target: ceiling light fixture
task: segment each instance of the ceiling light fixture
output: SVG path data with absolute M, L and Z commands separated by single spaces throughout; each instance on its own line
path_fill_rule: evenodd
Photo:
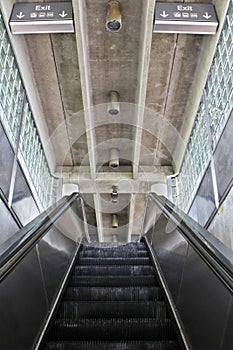
M 119 167 L 119 150 L 115 148 L 112 148 L 110 151 L 110 156 L 109 167 L 111 168 L 115 168 Z
M 112 0 L 114 1 L 109 1 L 107 7 L 107 8 L 106 27 L 108 31 L 113 32 L 117 32 L 121 29 L 122 25 L 121 16 L 121 11 L 120 4 L 118 1 Z
M 118 115 L 120 111 L 119 100 L 119 93 L 116 91 L 111 91 L 110 94 L 110 100 L 108 106 L 108 113 L 113 116 L 114 116 Z

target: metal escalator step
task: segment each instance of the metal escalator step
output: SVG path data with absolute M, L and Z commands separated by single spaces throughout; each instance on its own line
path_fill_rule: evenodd
M 68 287 L 64 295 L 64 300 L 89 301 L 146 301 L 163 300 L 163 296 L 161 290 L 157 287 L 152 287 L 148 286 L 146 287 L 139 286 L 141 287 Z
M 107 286 L 105 287 L 112 286 L 117 286 L 115 287 L 124 286 L 152 286 L 157 284 L 156 282 L 156 278 L 154 275 L 140 276 L 87 276 L 80 276 L 74 275 L 76 276 L 72 276 L 69 282 L 69 286 L 86 286 L 84 287 L 91 286 Z
M 109 275 L 116 276 L 121 275 L 121 276 L 125 275 L 126 276 L 151 275 L 155 273 L 153 266 L 147 265 L 135 265 L 137 266 L 129 265 L 125 265 L 127 266 L 122 265 L 118 266 L 114 265 L 109 265 L 105 266 L 101 265 L 94 266 L 84 265 L 75 265 L 74 275 L 100 275 L 105 276 Z
M 97 258 L 112 257 L 149 257 L 148 251 L 144 250 L 119 250 L 119 251 L 111 249 L 98 249 L 94 250 L 83 250 L 80 254 L 80 256 L 85 257 L 99 257 Z
M 143 257 L 139 258 L 135 257 L 129 258 L 120 258 L 114 257 L 100 258 L 80 257 L 79 258 L 76 264 L 87 265 L 150 265 L 151 263 L 150 258 L 148 257 Z
M 47 344 L 44 350 L 179 350 L 178 342 L 174 341 L 154 341 L 156 342 L 148 341 L 136 341 L 114 342 L 110 341 L 108 342 L 88 341 L 84 342 L 80 341 L 81 342 L 75 341 L 52 341 Z
M 95 242 L 97 243 L 92 244 L 94 243 L 86 244 L 82 245 L 81 249 L 84 250 L 94 250 L 98 249 L 115 250 L 119 251 L 128 250 L 138 250 L 136 251 L 143 250 L 147 250 L 146 244 L 142 242 L 138 243 L 139 242 L 123 243 L 118 244 L 116 243 L 99 243 Z
M 52 340 L 67 340 L 71 341 L 76 340 L 98 340 L 103 341 L 136 340 L 176 340 L 176 334 L 175 329 L 170 319 L 157 320 L 152 318 L 129 318 L 125 319 L 117 318 L 99 318 L 95 319 L 81 318 L 76 321 L 65 319 L 56 319 L 51 329 L 50 338 Z
M 137 302 L 133 301 L 129 302 L 121 302 L 117 301 L 113 302 L 83 302 L 65 301 L 64 303 L 63 301 L 59 310 L 58 318 L 63 319 L 69 318 L 73 320 L 77 320 L 79 318 L 112 318 L 116 317 L 123 318 L 142 318 L 144 317 L 157 319 L 165 319 L 169 318 L 165 303 L 166 302 L 161 301 L 149 302 L 143 301 Z

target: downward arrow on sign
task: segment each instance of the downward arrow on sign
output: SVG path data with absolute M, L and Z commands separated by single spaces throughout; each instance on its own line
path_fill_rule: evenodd
M 206 12 L 203 16 L 204 18 L 209 19 L 212 17 L 211 14 L 210 16 L 208 12 Z
M 21 19 L 26 16 L 21 12 L 20 11 L 19 15 L 16 15 L 17 18 Z
M 59 16 L 63 18 L 67 16 L 67 14 L 63 9 L 62 13 L 59 14 Z
M 170 15 L 168 14 L 164 11 L 159 15 L 162 16 L 164 18 L 165 18 Z

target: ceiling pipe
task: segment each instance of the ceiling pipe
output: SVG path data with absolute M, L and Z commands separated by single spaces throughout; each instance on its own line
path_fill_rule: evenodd
M 119 167 L 119 150 L 115 148 L 112 148 L 110 152 L 110 156 L 109 167 L 111 168 L 115 168 Z
M 108 113 L 113 116 L 114 116 L 118 115 L 120 111 L 119 100 L 119 93 L 116 91 L 111 91 L 110 94 L 110 100 L 108 106 Z
M 118 215 L 116 214 L 112 214 L 112 228 L 117 228 L 118 226 Z
M 118 32 L 121 28 L 122 27 L 121 12 L 120 3 L 117 1 L 113 0 L 108 2 L 107 7 L 106 25 L 106 29 L 111 32 Z

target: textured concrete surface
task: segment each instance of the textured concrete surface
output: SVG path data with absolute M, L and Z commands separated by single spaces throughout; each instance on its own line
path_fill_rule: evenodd
M 50 142 L 46 150 L 51 168 L 68 183 L 79 183 L 87 205 L 88 218 L 93 227 L 97 224 L 103 225 L 103 232 L 108 241 L 114 233 L 121 240 L 127 239 L 127 233 L 129 217 L 133 218 L 136 235 L 140 232 L 146 196 L 152 185 L 178 169 L 197 107 L 216 43 L 218 35 L 211 38 L 199 35 L 159 34 L 148 35 L 149 28 L 145 29 L 146 19 L 152 24 L 153 14 L 146 0 L 121 0 L 122 18 L 122 29 L 117 33 L 110 33 L 105 28 L 105 21 L 107 0 L 72 0 L 76 26 L 76 34 L 53 34 L 14 36 L 12 40 L 32 106 L 35 111 L 35 117 L 44 144 Z M 112 208 L 109 201 L 111 186 L 120 182 L 121 190 L 119 197 L 120 228 L 108 231 Z M 116 90 L 120 93 L 121 111 L 120 116 L 111 118 L 107 112 L 110 90 Z M 120 153 L 120 167 L 116 171 L 108 168 L 110 148 L 117 147 Z M 8 21 L 13 1 L 0 0 L 5 16 Z M 228 1 L 215 0 L 221 21 Z M 103 214 L 95 216 L 95 204 L 103 210 Z M 131 194 L 135 194 L 135 205 L 130 200 Z M 141 105 L 139 110 L 134 104 L 140 100 Z M 144 94 L 143 98 L 137 97 L 140 92 Z M 94 201 L 92 193 L 98 193 Z M 27 57 L 24 64 L 21 57 Z M 29 0 L 23 2 L 38 2 Z M 212 3 L 204 0 L 200 2 Z

